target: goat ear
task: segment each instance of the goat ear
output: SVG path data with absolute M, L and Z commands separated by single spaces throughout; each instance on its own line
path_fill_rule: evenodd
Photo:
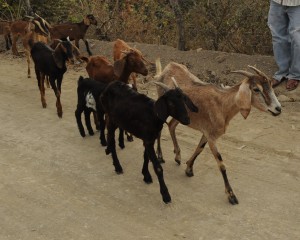
M 198 107 L 195 105 L 194 104 L 190 98 L 186 95 L 184 95 L 184 101 L 186 105 L 189 109 L 190 111 L 194 112 L 198 112 Z
M 155 103 L 154 108 L 157 114 L 158 118 L 164 121 L 166 121 L 166 120 L 168 117 L 169 116 L 168 111 L 167 103 L 164 97 L 160 97 Z
M 249 83 L 245 82 L 243 82 L 240 86 L 235 99 L 237 105 L 242 116 L 246 119 L 248 116 L 250 112 L 251 108 L 251 98 L 252 94 L 250 88 Z
M 125 59 L 123 58 L 114 62 L 114 74 L 119 78 L 122 74 L 124 70 L 125 64 Z
M 85 25 L 89 26 L 90 24 L 90 20 L 86 17 L 85 16 L 84 20 L 83 20 Z

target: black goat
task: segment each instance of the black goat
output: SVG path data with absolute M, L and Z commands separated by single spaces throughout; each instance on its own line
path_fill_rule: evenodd
M 111 152 L 116 173 L 121 174 L 123 170 L 116 153 L 114 134 L 116 128 L 119 127 L 131 133 L 142 140 L 145 148 L 144 153 L 144 162 L 142 172 L 145 183 L 152 183 L 152 179 L 148 167 L 149 160 L 151 160 L 160 185 L 160 191 L 164 202 L 169 203 L 171 198 L 163 177 L 163 170 L 154 150 L 154 144 L 159 135 L 168 116 L 171 116 L 183 124 L 188 125 L 190 121 L 185 105 L 193 112 L 198 112 L 197 108 L 187 96 L 178 88 L 170 89 L 164 84 L 156 82 L 156 84 L 160 86 L 164 89 L 165 93 L 156 101 L 143 94 L 137 93 L 125 84 L 119 81 L 114 81 L 108 85 L 100 97 L 100 100 L 105 111 L 108 115 L 108 134 L 107 138 L 108 144 L 106 151 L 107 155 Z
M 81 75 L 78 81 L 77 94 L 78 98 L 77 107 L 75 111 L 75 115 L 79 131 L 81 136 L 85 138 L 85 131 L 81 119 L 81 115 L 83 111 L 84 113 L 86 126 L 90 135 L 95 135 L 91 125 L 90 116 L 90 112 L 98 112 L 98 118 L 97 123 L 99 119 L 99 126 L 96 128 L 100 130 L 100 139 L 102 145 L 106 146 L 106 140 L 104 134 L 105 125 L 104 116 L 104 112 L 102 106 L 95 101 L 99 98 L 101 93 L 103 92 L 107 85 L 107 83 L 100 82 L 89 78 L 83 78 Z
M 105 134 L 105 126 L 106 126 L 104 118 L 104 111 L 102 105 L 97 101 L 104 90 L 109 83 L 100 82 L 89 78 L 84 78 L 80 76 L 78 81 L 77 94 L 78 98 L 77 107 L 75 111 L 75 115 L 78 128 L 81 136 L 84 137 L 86 136 L 84 128 L 81 119 L 81 115 L 83 111 L 84 113 L 86 126 L 90 136 L 94 135 L 93 127 L 91 126 L 90 113 L 93 112 L 95 117 L 97 113 L 97 118 L 93 120 L 97 123 L 96 127 L 100 132 L 100 142 L 103 147 L 107 145 Z M 124 130 L 120 129 L 119 140 L 119 146 L 123 149 L 125 147 L 124 142 L 124 138 L 123 131 Z
M 69 41 L 63 41 L 59 42 L 54 50 L 42 42 L 33 43 L 31 40 L 29 43 L 31 47 L 31 55 L 35 65 L 35 71 L 41 96 L 41 100 L 43 108 L 46 108 L 47 105 L 45 97 L 45 89 L 44 85 L 45 75 L 49 76 L 50 84 L 55 94 L 57 99 L 56 103 L 57 111 L 58 116 L 61 118 L 63 113 L 61 104 L 60 99 L 61 91 L 61 87 L 63 76 L 67 69 L 66 65 L 66 61 L 71 61 L 69 62 L 74 63 L 74 55 L 80 55 L 79 50 Z

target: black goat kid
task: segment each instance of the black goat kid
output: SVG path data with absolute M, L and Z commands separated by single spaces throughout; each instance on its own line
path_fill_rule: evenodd
M 116 173 L 121 174 L 123 170 L 116 153 L 114 134 L 117 126 L 131 133 L 142 140 L 145 148 L 144 153 L 144 161 L 142 171 L 145 183 L 152 183 L 152 179 L 148 167 L 149 160 L 151 160 L 160 185 L 160 192 L 165 203 L 171 202 L 171 198 L 163 177 L 163 170 L 154 150 L 154 145 L 155 141 L 159 135 L 168 116 L 171 116 L 183 124 L 188 125 L 190 121 L 185 105 L 193 112 L 198 112 L 197 108 L 187 96 L 178 88 L 170 89 L 164 84 L 156 82 L 156 84 L 163 88 L 165 93 L 156 101 L 143 94 L 137 93 L 125 84 L 119 81 L 114 81 L 106 88 L 100 98 L 103 107 L 108 116 L 108 137 L 107 135 L 108 146 L 106 151 L 107 155 L 111 152 Z
M 84 128 L 82 124 L 81 117 L 82 112 L 84 112 L 86 126 L 90 135 L 95 135 L 91 125 L 90 116 L 90 112 L 98 112 L 98 119 L 94 119 L 97 124 L 99 119 L 99 124 L 96 128 L 100 130 L 100 140 L 102 145 L 106 146 L 106 141 L 104 133 L 105 128 L 104 113 L 101 104 L 97 104 L 96 101 L 100 96 L 101 93 L 103 92 L 107 85 L 107 83 L 96 81 L 89 78 L 83 78 L 81 75 L 78 81 L 77 94 L 78 98 L 77 107 L 75 111 L 75 115 L 80 134 L 82 137 L 86 136 Z
M 45 88 L 44 86 L 45 76 L 49 76 L 50 84 L 55 94 L 57 99 L 56 103 L 57 111 L 58 116 L 61 118 L 63 114 L 62 107 L 60 100 L 61 91 L 61 87 L 63 76 L 67 69 L 66 64 L 66 60 L 74 64 L 74 55 L 79 56 L 79 50 L 69 41 L 60 41 L 54 50 L 42 42 L 32 43 L 34 42 L 29 42 L 31 49 L 31 55 L 35 65 L 35 71 L 41 96 L 41 100 L 43 108 L 46 108 L 47 105 L 45 97 Z
M 81 120 L 81 114 L 84 113 L 86 127 L 90 136 L 94 135 L 93 129 L 91 125 L 90 114 L 91 112 L 95 113 L 94 116 L 94 121 L 98 130 L 100 130 L 100 142 L 102 146 L 107 146 L 107 143 L 105 135 L 105 129 L 106 125 L 104 117 L 105 114 L 101 103 L 97 101 L 104 90 L 109 83 L 100 82 L 89 78 L 84 78 L 80 76 L 78 81 L 77 94 L 78 99 L 77 103 L 77 107 L 75 111 L 75 115 L 78 128 L 81 136 L 85 138 L 86 134 Z M 120 128 L 119 141 L 119 147 L 124 148 L 125 147 L 123 130 Z

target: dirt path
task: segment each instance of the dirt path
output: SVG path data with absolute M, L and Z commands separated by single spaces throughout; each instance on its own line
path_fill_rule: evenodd
M 174 161 L 172 144 L 166 128 L 163 133 L 163 149 L 166 162 L 163 166 L 165 174 L 165 180 L 172 197 L 172 203 L 167 205 L 162 203 L 157 180 L 151 168 L 154 181 L 152 185 L 143 184 L 141 172 L 143 147 L 140 140 L 135 139 L 133 143 L 126 143 L 126 149 L 117 151 L 124 169 L 124 175 L 116 175 L 113 170 L 111 157 L 105 155 L 104 148 L 99 145 L 98 134 L 92 137 L 81 138 L 77 129 L 74 114 L 76 103 L 76 85 L 79 74 L 86 75 L 82 67 L 78 72 L 70 69 L 65 76 L 62 88 L 63 119 L 57 119 L 54 94 L 50 88 L 46 90 L 48 109 L 42 109 L 35 78 L 27 79 L 25 59 L 13 59 L 10 54 L 1 53 L 0 58 L 0 215 L 0 240 L 71 239 L 108 239 L 189 239 L 193 240 L 220 239 L 299 239 L 300 233 L 300 146 L 300 102 L 283 102 L 283 113 L 277 117 L 253 110 L 246 121 L 239 115 L 232 121 L 227 134 L 218 141 L 218 146 L 227 166 L 227 172 L 240 204 L 232 207 L 226 199 L 222 178 L 215 161 L 209 150 L 205 149 L 202 155 L 195 164 L 193 178 L 186 177 L 184 173 L 185 165 L 177 166 Z M 200 139 L 201 134 L 181 125 L 177 131 L 184 161 L 189 158 Z M 156 97 L 152 85 L 148 91 L 149 96 Z

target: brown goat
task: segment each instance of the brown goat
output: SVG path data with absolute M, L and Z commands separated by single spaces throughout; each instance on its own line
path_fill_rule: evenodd
M 248 77 L 233 87 L 220 88 L 214 85 L 205 83 L 201 81 L 195 76 L 189 72 L 185 66 L 177 63 L 170 63 L 165 67 L 164 71 L 160 72 L 160 61 L 157 66 L 158 72 L 157 81 L 161 82 L 169 86 L 173 85 L 172 78 L 175 78 L 182 87 L 182 89 L 198 108 L 199 113 L 189 113 L 190 123 L 188 126 L 203 133 L 203 135 L 195 151 L 191 157 L 187 162 L 186 175 L 190 177 L 193 176 L 193 166 L 197 157 L 203 150 L 206 144 L 208 144 L 222 174 L 228 199 L 231 204 L 238 204 L 238 200 L 235 195 L 230 185 L 227 177 L 226 170 L 222 157 L 217 148 L 216 143 L 217 139 L 225 133 L 231 119 L 240 112 L 242 116 L 246 119 L 250 112 L 252 106 L 264 112 L 268 112 L 275 116 L 281 114 L 281 106 L 276 97 L 272 88 L 270 79 L 264 73 L 252 66 L 248 66 L 257 73 L 255 74 L 240 70 L 235 72 Z M 172 118 L 168 124 L 174 147 L 175 157 L 175 161 L 180 164 L 181 160 L 180 149 L 176 138 L 175 131 L 178 121 Z M 163 92 L 158 89 L 159 97 Z M 158 145 L 158 152 L 160 148 Z
M 139 55 L 136 51 L 130 50 L 120 59 L 115 61 L 112 66 L 108 59 L 102 56 L 82 57 L 82 60 L 86 61 L 87 63 L 86 69 L 88 73 L 89 77 L 97 81 L 107 83 L 117 80 L 121 81 L 128 84 L 130 74 L 134 72 L 139 73 L 145 76 L 149 73 L 140 54 Z M 96 115 L 94 114 L 95 123 L 98 129 L 99 126 Z M 126 133 L 128 141 L 133 141 L 132 136 Z M 120 134 L 121 138 L 123 135 L 121 132 Z
M 132 72 L 140 73 L 145 76 L 149 73 L 140 55 L 136 51 L 130 50 L 119 60 L 115 61 L 113 65 L 110 63 L 108 59 L 102 56 L 93 56 L 89 58 L 85 57 L 82 57 L 82 60 L 86 61 L 87 63 L 86 69 L 89 75 L 89 77 L 97 81 L 106 82 L 110 82 L 114 80 L 118 80 L 128 84 L 129 77 Z
M 51 34 L 51 39 L 57 39 L 66 40 L 68 36 L 71 41 L 75 40 L 75 45 L 78 49 L 79 47 L 79 40 L 82 39 L 85 43 L 88 54 L 91 56 L 92 54 L 89 47 L 88 42 L 85 38 L 86 33 L 88 29 L 91 24 L 96 25 L 97 25 L 97 21 L 94 16 L 95 15 L 89 14 L 84 17 L 84 18 L 81 22 L 77 23 L 65 23 L 53 25 L 51 26 L 46 22 L 47 27 L 48 27 Z
M 6 49 L 9 50 L 11 45 L 12 45 L 12 42 L 10 34 L 10 28 L 11 22 L 7 21 L 0 21 L 0 35 L 4 35 L 4 39 L 6 44 Z
M 146 60 L 142 54 L 138 49 L 130 47 L 126 42 L 120 39 L 118 39 L 114 42 L 113 49 L 113 57 L 114 61 L 115 61 L 119 60 L 125 55 L 123 54 L 129 51 L 135 51 L 140 57 L 143 60 L 147 63 L 151 63 L 147 60 Z M 132 73 L 130 76 L 133 82 L 133 88 L 136 89 L 137 89 L 136 79 L 137 77 L 136 73 Z
M 34 17 L 29 17 L 29 21 L 19 20 L 15 21 L 11 23 L 12 47 L 12 51 L 14 55 L 19 55 L 19 53 L 16 46 L 17 42 L 20 37 L 22 38 L 23 44 L 25 49 L 27 48 L 28 50 L 28 40 L 31 38 L 35 38 L 33 39 L 40 41 L 38 40 L 46 39 L 33 34 L 37 34 L 45 37 L 49 37 L 49 33 L 48 28 L 47 28 L 44 23 L 46 21 L 37 15 Z

